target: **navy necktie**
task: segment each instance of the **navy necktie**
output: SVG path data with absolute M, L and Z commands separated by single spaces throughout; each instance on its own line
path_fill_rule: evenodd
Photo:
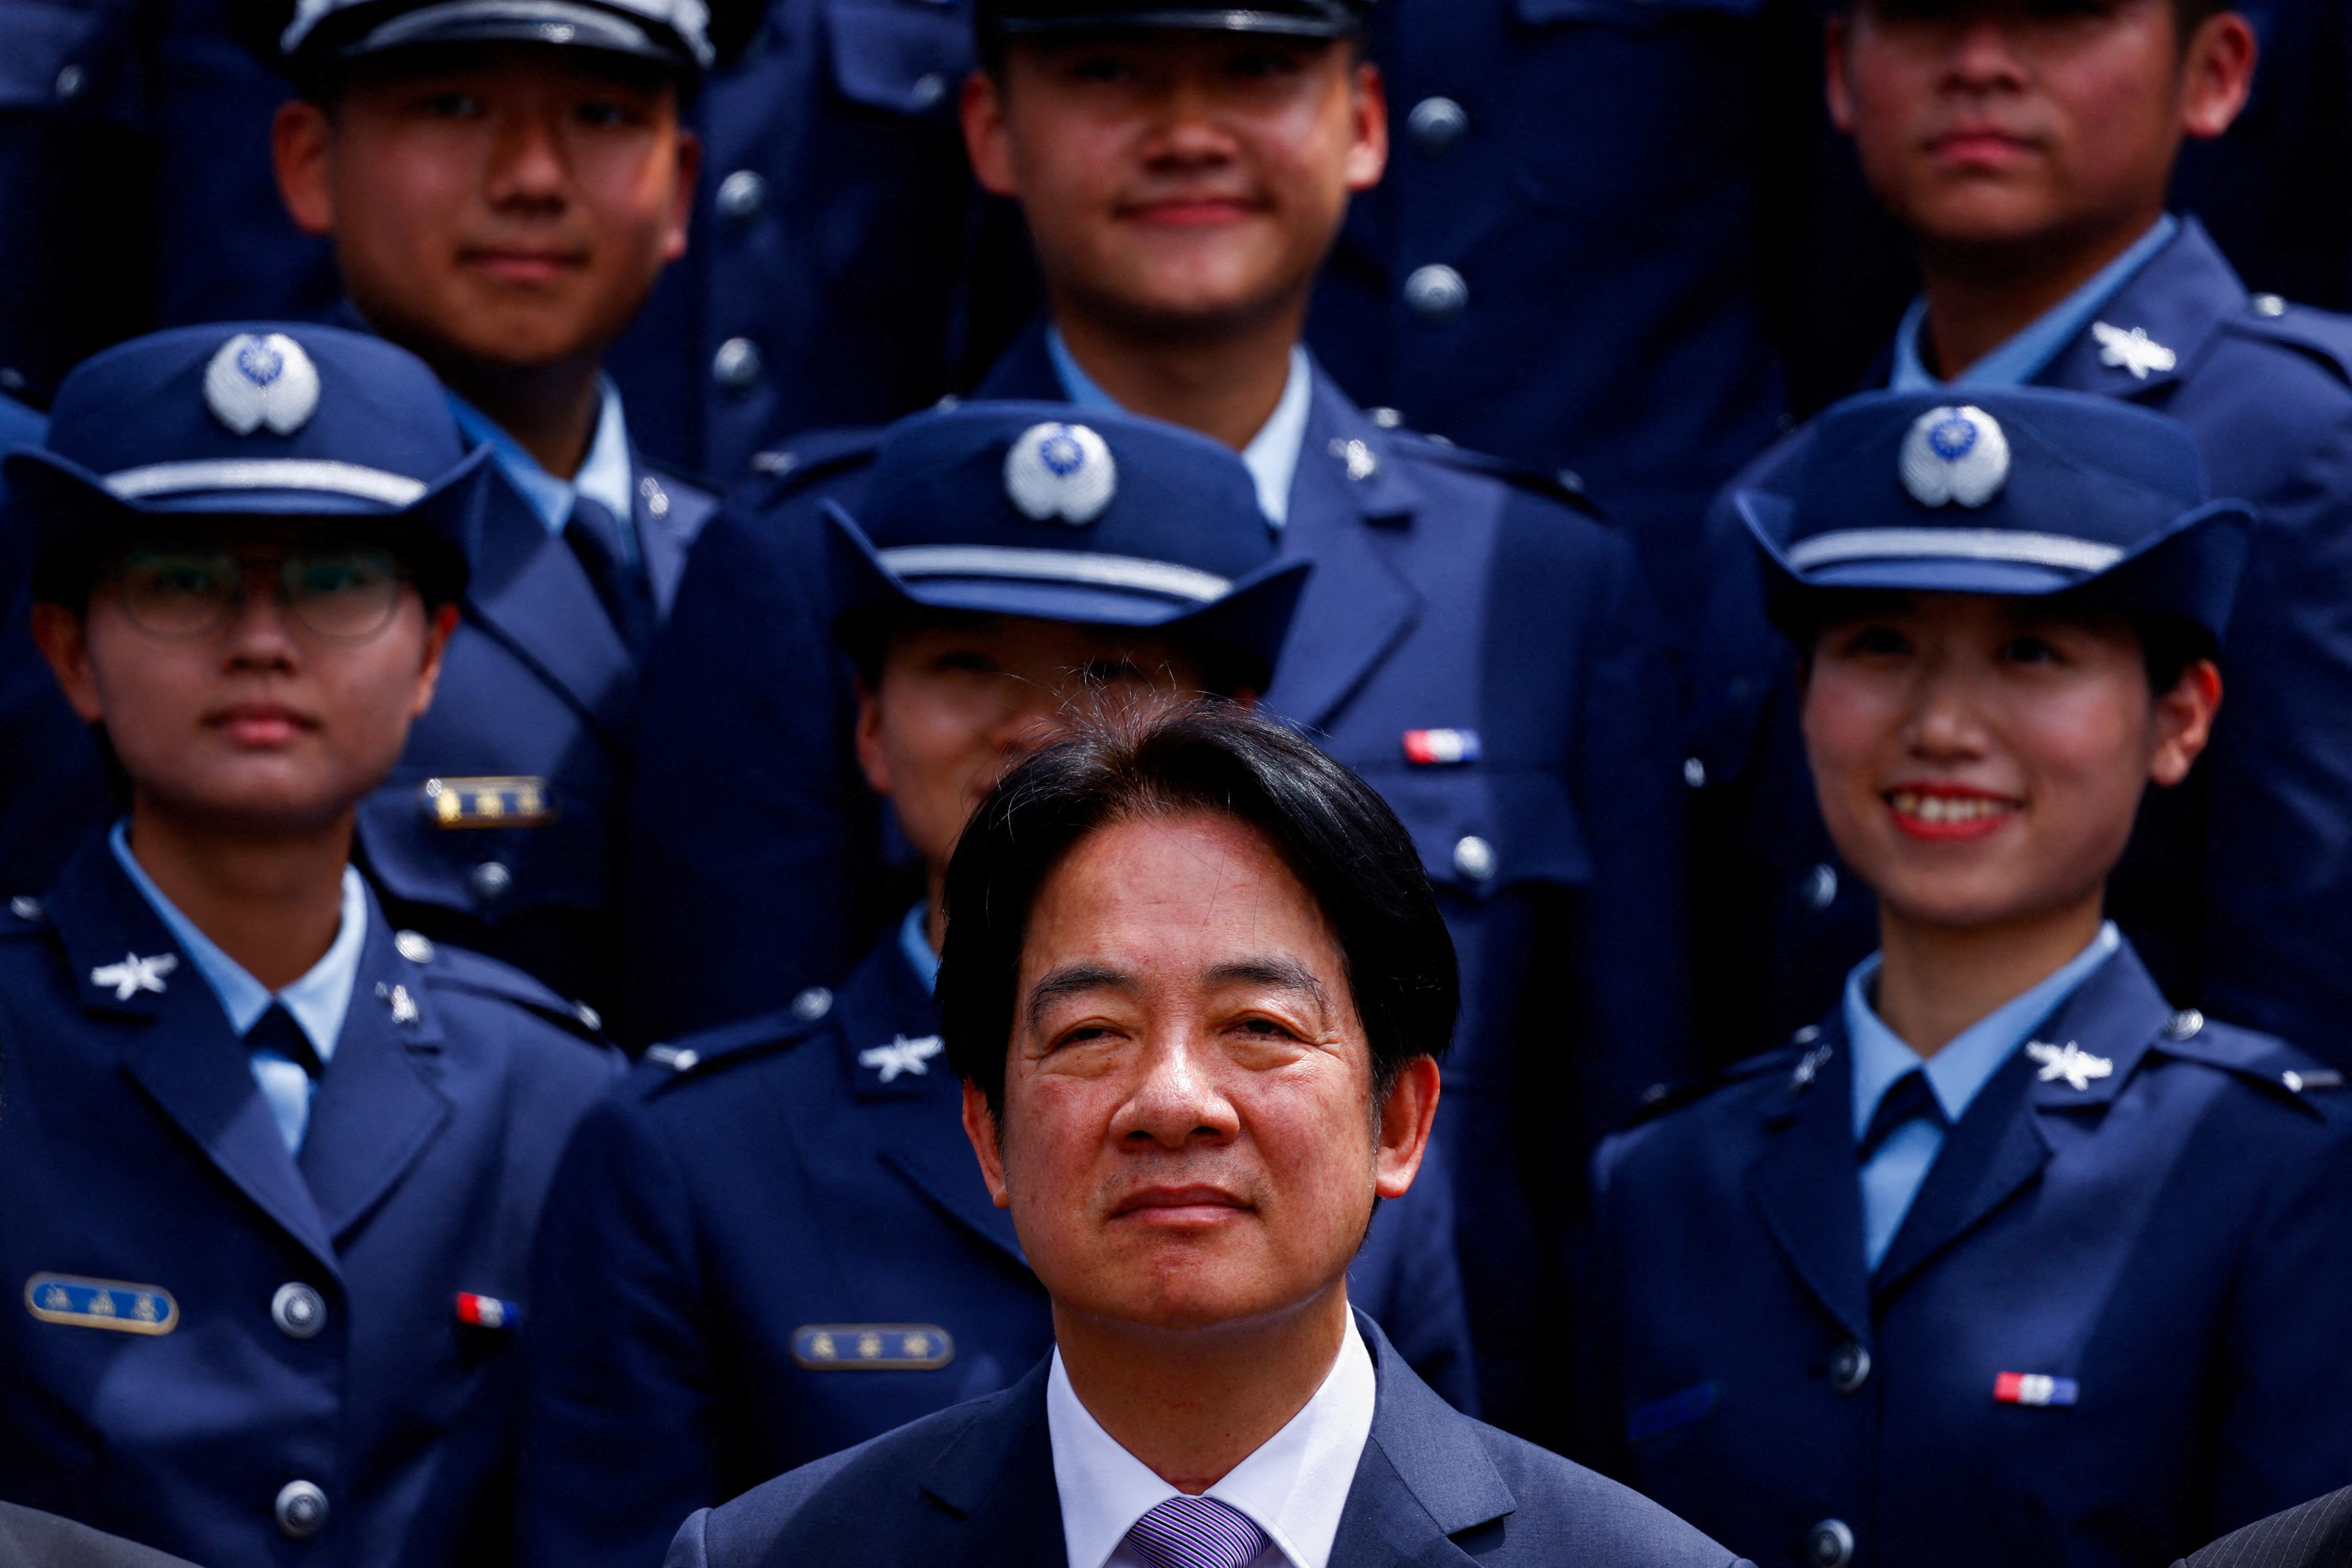
M 1858 1145 L 1859 1161 L 1867 1164 L 1894 1132 L 1922 1117 L 1941 1127 L 1947 1119 L 1921 1068 L 1912 1068 L 1885 1091 Z
M 622 530 L 625 525 L 609 508 L 583 495 L 579 495 L 563 531 L 563 538 L 583 568 L 615 630 L 634 658 L 641 660 L 654 631 L 655 609 L 644 574 L 633 566 Z
M 274 1001 L 244 1039 L 248 1051 L 270 1051 L 301 1066 L 314 1082 L 320 1078 L 325 1067 L 307 1035 L 283 1005 Z

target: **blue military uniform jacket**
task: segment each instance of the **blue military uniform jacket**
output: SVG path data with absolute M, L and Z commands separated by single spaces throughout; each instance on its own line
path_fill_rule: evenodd
M 669 1568 L 722 1568 L 837 1561 L 900 1568 L 950 1563 L 985 1568 L 1060 1568 L 1066 1561 L 1045 1405 L 1046 1363 L 1013 1387 L 986 1400 L 960 1406 L 776 1479 L 724 1508 L 695 1514 L 679 1532 L 667 1559 Z M 1499 1567 L 1573 1563 L 1605 1568 L 1729 1568 L 1732 1555 L 1657 1506 L 1565 1460 L 1454 1411 L 1420 1382 L 1376 1326 L 1359 1314 L 1359 1327 L 1373 1356 L 1378 1392 L 1373 1422 L 1329 1555 L 1335 1566 L 1481 1563 Z
M 2249 294 L 2197 223 L 2186 219 L 2176 237 L 2140 269 L 2034 382 L 2129 400 L 2183 421 L 2199 439 L 2211 494 L 2250 500 L 2261 510 L 2254 545 L 2221 655 L 2226 692 L 2210 749 L 2186 787 L 2152 795 L 2133 847 L 2116 872 L 2108 904 L 2170 996 L 2280 1035 L 2338 1065 L 2352 1065 L 2352 974 L 2340 956 L 2352 942 L 2352 750 L 2339 716 L 2352 707 L 2352 639 L 2342 609 L 2352 598 L 2352 320 Z M 1874 898 L 1839 865 L 1821 825 L 1796 727 L 1792 653 L 1764 621 L 1754 549 L 1727 505 L 1713 518 L 1709 566 L 1714 590 L 1698 678 L 1694 778 L 1704 778 L 1693 863 L 1702 870 L 1694 906 L 1717 925 L 1700 937 L 1725 1040 L 1757 1048 L 1830 1006 L 1846 972 L 1875 942 Z M 1738 486 L 1772 490 L 1801 465 L 1808 434 L 1801 430 L 1742 475 Z M 2145 334 L 2146 350 L 2116 350 L 2100 329 Z
M 2237 1525 L 2352 1479 L 2352 1103 L 2338 1075 L 2273 1039 L 2173 1013 L 2127 946 L 2095 970 L 2032 1036 L 2077 1047 L 2073 1075 L 2021 1050 L 1995 1073 L 1951 1131 L 1875 1272 L 1866 1272 L 1848 1050 L 1836 1019 L 1790 1050 L 1756 1061 L 1605 1145 L 1597 1165 L 1600 1316 L 1588 1408 L 1601 1467 L 1763 1564 L 1979 1568 L 2000 1563 L 2098 1568 L 2164 1563 Z M 2005 1374 L 2040 1380 L 1998 1396 Z
M 502 1562 L 519 1387 L 511 1311 L 499 1328 L 460 1322 L 459 1293 L 525 1303 L 527 1255 L 541 1200 L 571 1126 L 620 1071 L 615 1052 L 579 1034 L 558 998 L 503 965 L 394 933 L 374 906 L 342 1035 L 318 1087 L 300 1154 L 291 1156 L 216 996 L 98 838 L 85 846 L 40 910 L 0 915 L 0 1271 L 13 1296 L 0 1330 L 0 1494 L 205 1563 L 437 1564 Z M 307 1540 L 289 1539 L 272 1510 L 296 1480 L 324 1493 L 325 1521 Z
M 1569 1337 L 1552 1236 L 1580 1197 L 1585 1154 L 1685 1052 L 1679 783 L 1673 744 L 1674 686 L 1630 545 L 1537 476 L 1379 425 L 1318 372 L 1281 549 L 1316 562 L 1266 700 L 1380 789 L 1411 831 L 1439 893 L 1462 963 L 1465 1003 L 1439 1117 L 1466 1225 L 1463 1262 L 1482 1364 L 1481 1410 L 1508 1429 L 1540 1428 L 1556 1405 L 1541 1384 Z M 746 1014 L 845 969 L 844 909 L 877 881 L 856 832 L 866 793 L 848 753 L 848 685 L 827 644 L 818 495 L 854 507 L 871 434 L 807 441 L 763 507 L 706 536 L 652 671 L 632 841 L 632 1028 L 657 1031 Z M 1059 399 L 1064 395 L 1038 330 L 992 371 L 979 396 Z M 1412 761 L 1407 732 L 1450 731 L 1471 743 L 1458 762 Z M 779 900 L 779 886 L 827 892 Z
M 786 1011 L 654 1048 L 620 1094 L 585 1120 L 552 1191 L 534 1277 L 535 1318 L 520 1539 L 524 1562 L 572 1568 L 652 1563 L 687 1513 L 947 1406 L 1007 1387 L 1052 1347 L 1049 1301 L 1024 1258 L 1008 1214 L 993 1207 L 961 1124 L 961 1088 L 941 1051 L 933 1003 L 893 932 L 839 992 L 811 991 Z M 1459 1402 L 1475 1397 L 1444 1173 L 1431 1167 L 1406 1198 L 1382 1207 L 1350 1276 L 1352 1298 L 1393 1332 L 1411 1362 Z
M 551 532 L 504 476 L 493 476 L 468 521 L 463 543 L 472 573 L 432 707 L 414 726 L 401 762 L 360 808 L 359 857 L 401 923 L 505 958 L 572 998 L 610 1008 L 617 963 L 620 841 L 643 674 L 569 545 Z M 636 463 L 635 525 L 656 606 L 666 612 L 675 595 L 689 544 L 718 506 L 707 493 Z

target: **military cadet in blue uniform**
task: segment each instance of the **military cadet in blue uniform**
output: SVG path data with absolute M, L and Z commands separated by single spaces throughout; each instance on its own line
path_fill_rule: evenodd
M 641 461 L 600 360 L 683 244 L 699 146 L 679 120 L 681 99 L 715 57 L 709 11 L 691 0 L 551 0 L 552 10 L 480 0 L 308 4 L 252 0 L 240 20 L 295 84 L 272 129 L 287 207 L 304 230 L 331 235 L 351 305 L 367 324 L 431 363 L 446 386 L 468 442 L 488 448 L 496 479 L 464 536 L 473 578 L 439 703 L 417 726 L 407 754 L 361 812 L 361 859 L 403 921 L 508 958 L 573 998 L 608 1002 L 617 940 L 617 844 L 643 651 L 673 596 L 689 543 L 716 506 L 709 495 Z
M 1556 1405 L 1538 1390 L 1547 1359 L 1562 1348 L 1547 1217 L 1577 1203 L 1586 1152 L 1685 1043 L 1678 874 L 1680 784 L 1669 734 L 1675 698 L 1631 546 L 1549 479 L 1381 425 L 1348 400 L 1298 343 L 1310 292 L 1351 195 L 1379 180 L 1387 138 L 1376 74 L 1360 61 L 1361 6 L 1345 0 L 1286 0 L 1255 6 L 991 0 L 979 10 L 984 70 L 964 88 L 965 130 L 983 186 L 1021 202 L 1053 308 L 981 384 L 982 396 L 1055 399 L 1167 418 L 1241 451 L 1283 554 L 1316 563 L 1268 703 L 1380 788 L 1417 835 L 1463 956 L 1465 1006 L 1440 1125 L 1465 1216 L 1465 1268 L 1487 1419 L 1536 1430 Z M 862 805 L 844 758 L 847 702 L 824 711 L 820 638 L 778 608 L 819 568 L 819 497 L 855 498 L 874 444 L 870 434 L 793 443 L 759 527 L 716 527 L 702 540 L 655 669 L 632 834 L 632 983 L 641 1027 L 662 1032 L 777 1006 L 855 962 L 842 910 L 872 879 L 847 823 Z M 842 889 L 788 906 L 774 888 Z
M 1790 1045 L 1676 1094 L 1601 1151 L 1596 1179 L 1600 1257 L 1591 1418 L 1605 1469 L 1759 1563 L 1828 1568 L 2041 1563 L 2101 1568 L 2168 1562 L 2220 1532 L 2352 1479 L 2352 1103 L 2339 1073 L 2284 1042 L 2169 1006 L 2101 904 L 2146 789 L 2180 786 L 2206 741 L 2222 689 L 2212 654 L 2245 559 L 2250 507 L 2208 497 L 2194 439 L 2163 416 L 2079 392 L 1990 389 L 1864 395 L 1824 414 L 1789 493 L 1743 492 L 1736 504 L 1765 560 L 1775 615 L 1804 659 L 1802 731 L 1833 841 L 1878 899 L 1881 952 L 1852 971 L 1842 1002 Z
M 2196 221 L 2165 213 L 2166 180 L 2184 140 L 2221 135 L 2244 99 L 2254 56 L 2249 24 L 2213 0 L 2120 0 L 2078 17 L 1980 0 L 1937 10 L 1858 0 L 1832 37 L 1832 99 L 1881 199 L 1911 234 L 1927 281 L 1895 338 L 1884 378 L 1895 389 L 2037 385 L 2094 392 L 2168 413 L 2196 434 L 2216 490 L 2252 501 L 2263 517 L 2231 637 L 2232 699 L 2198 784 L 2158 802 L 2116 876 L 2110 905 L 2171 998 L 2277 1033 L 2337 1063 L 2352 1063 L 2352 980 L 2341 961 L 2352 873 L 2352 755 L 2335 719 L 2352 698 L 2352 648 L 2339 610 L 2352 584 L 2352 322 L 2247 291 Z M 1693 904 L 1721 918 L 1702 938 L 1723 1043 L 1760 1050 L 1824 1007 L 1870 940 L 1870 903 L 1823 841 L 1796 739 L 1788 661 L 1762 618 L 1741 532 L 1727 507 L 1718 507 L 1709 556 L 1717 595 L 1700 662 L 1693 768 L 1704 824 L 1693 861 L 1711 876 Z M 1802 431 L 1756 464 L 1743 485 L 1776 489 L 1801 465 L 1811 437 Z
M 0 1493 L 201 1563 L 411 1563 L 503 1561 L 520 1367 L 512 1350 L 538 1207 L 572 1124 L 618 1078 L 619 1055 L 582 1030 L 561 998 L 516 970 L 397 928 L 349 861 L 356 813 L 435 691 L 467 569 L 455 540 L 482 478 L 428 370 L 380 340 L 329 329 L 257 325 L 177 329 L 107 350 L 68 378 L 43 445 L 8 459 L 8 479 L 41 544 L 35 629 L 76 711 L 102 730 L 130 800 L 124 820 L 87 842 L 43 900 L 16 899 L 0 919 L 0 1270 L 15 1292 L 0 1343 L 10 1374 L 0 1392 Z
M 838 990 L 809 989 L 783 1011 L 656 1046 L 625 1092 L 585 1123 L 556 1183 L 539 1261 L 520 1536 L 528 1561 L 555 1565 L 653 1563 L 687 1513 L 950 1405 L 1010 1385 L 1052 1347 L 1050 1304 L 970 1152 L 931 997 L 945 921 L 940 889 L 966 817 L 1008 764 L 1091 713 L 1139 710 L 1204 691 L 1249 701 L 1264 686 L 1307 568 L 1277 560 L 1246 471 L 1228 452 L 1192 434 L 1110 413 L 1071 423 L 1066 404 L 976 403 L 906 421 L 881 447 L 858 526 L 831 516 L 839 634 L 860 669 L 856 756 L 921 855 L 927 887 Z M 1449 1197 L 1437 1180 L 1382 1211 L 1351 1274 L 1351 1297 L 1382 1323 L 1415 1371 L 1457 1403 L 1474 1398 Z

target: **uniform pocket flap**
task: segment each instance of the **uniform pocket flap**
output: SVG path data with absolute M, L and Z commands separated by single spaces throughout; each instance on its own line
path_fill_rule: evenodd
M 904 115 L 927 115 L 950 105 L 973 62 L 970 19 L 963 6 L 946 0 L 834 0 L 825 16 L 835 82 L 841 94 L 855 102 Z
M 1463 768 L 1442 770 L 1384 767 L 1363 774 L 1389 802 L 1412 833 L 1432 882 L 1479 898 L 1528 882 L 1580 885 L 1592 877 L 1591 859 L 1566 789 L 1559 779 L 1541 772 Z
M 361 803 L 357 835 L 367 868 L 388 894 L 402 902 L 447 909 L 492 925 L 520 911 L 553 907 L 595 913 L 606 908 L 610 896 L 608 851 L 593 803 L 568 799 L 560 788 L 539 779 L 433 779 L 397 774 Z M 482 814 L 494 804 L 517 826 L 486 825 Z M 447 810 L 454 790 L 466 790 L 462 810 Z

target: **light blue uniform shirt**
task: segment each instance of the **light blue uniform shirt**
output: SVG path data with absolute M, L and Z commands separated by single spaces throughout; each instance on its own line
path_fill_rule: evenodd
M 901 925 L 900 936 L 903 950 L 915 973 L 928 991 L 936 989 L 940 960 L 929 945 L 926 930 L 927 902 L 919 901 L 908 912 Z
M 1896 335 L 1891 389 L 1897 392 L 1930 391 L 1945 385 L 2022 386 L 2042 371 L 2067 344 L 2074 340 L 2125 284 L 2178 233 L 2179 221 L 2168 213 L 2138 241 L 2039 319 L 1982 357 L 1948 383 L 1926 370 L 1918 347 L 1927 308 L 1924 296 L 1912 301 Z
M 283 1005 L 323 1063 L 331 1061 L 344 1021 L 368 930 L 368 904 L 361 875 L 348 864 L 343 872 L 341 914 L 337 934 L 326 954 L 308 972 L 274 995 L 182 914 L 137 862 L 129 847 L 126 822 L 117 821 L 109 839 L 118 862 L 170 931 L 182 952 L 212 987 L 238 1037 L 248 1035 L 274 1002 Z M 250 1053 L 251 1071 L 273 1113 L 289 1154 L 299 1149 L 305 1134 L 315 1084 L 302 1065 L 266 1048 Z
M 1973 1024 L 1923 1063 L 1926 1079 L 1947 1120 L 1941 1126 L 1922 1116 L 1892 1132 L 1860 1172 L 1866 1263 L 1874 1270 L 1882 1260 L 1948 1134 L 1991 1076 L 2026 1042 L 2032 1032 L 2120 946 L 2120 934 L 2110 920 L 2084 951 L 2042 981 Z M 1858 1145 L 1888 1089 L 1907 1071 L 1923 1066 L 1922 1057 L 1879 1019 L 1872 1002 L 1881 961 L 1874 954 L 1851 972 L 1843 997 L 1843 1019 L 1851 1045 L 1854 1134 Z
M 1312 369 L 1304 348 L 1293 347 L 1289 376 L 1276 410 L 1240 455 L 1254 481 L 1262 512 L 1277 530 L 1286 524 L 1287 505 L 1303 445 L 1312 399 Z M 1070 353 L 1057 328 L 1047 331 L 1047 349 L 1068 401 L 1081 408 L 1121 411 L 1121 406 L 1084 371 Z
M 551 534 L 560 536 L 570 519 L 576 496 L 583 495 L 604 506 L 617 519 L 631 566 L 639 564 L 642 553 L 634 526 L 633 474 L 628 436 L 620 396 L 608 381 L 600 382 L 602 402 L 596 430 L 578 474 L 570 482 L 551 475 L 500 426 L 454 392 L 446 394 L 459 427 L 470 440 L 491 450 L 492 460 L 521 493 Z

